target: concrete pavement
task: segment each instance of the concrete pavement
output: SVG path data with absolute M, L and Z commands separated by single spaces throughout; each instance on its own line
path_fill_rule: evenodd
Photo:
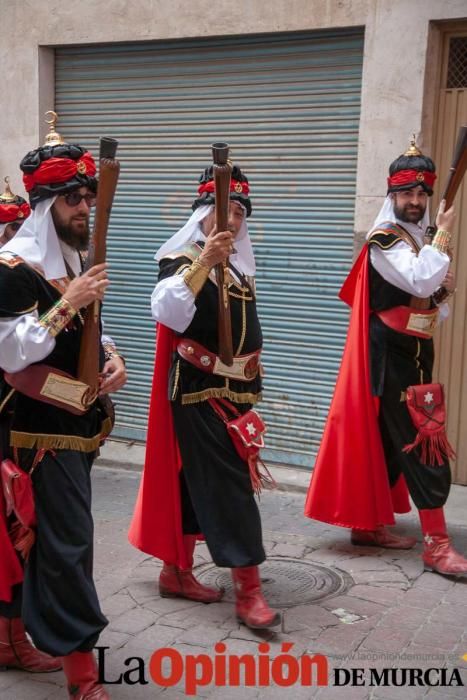
M 321 654 L 327 658 L 329 685 L 305 687 L 299 681 L 283 688 L 271 681 L 269 685 L 241 687 L 218 686 L 213 682 L 198 686 L 195 697 L 225 700 L 233 698 L 316 698 L 323 700 L 392 700 L 398 698 L 440 700 L 465 697 L 465 688 L 454 685 L 447 687 L 420 685 L 397 687 L 405 668 L 421 669 L 418 677 L 432 683 L 443 676 L 440 671 L 424 673 L 428 668 L 445 669 L 447 682 L 457 667 L 458 677 L 467 684 L 467 663 L 461 658 L 467 651 L 467 582 L 424 572 L 420 558 L 421 542 L 411 552 L 350 546 L 347 531 L 303 518 L 304 491 L 310 474 L 279 468 L 272 469 L 283 490 L 264 493 L 260 501 L 268 563 L 261 568 L 265 589 L 283 611 L 282 625 L 274 631 L 253 632 L 236 622 L 228 572 L 213 568 L 205 544 L 196 545 L 196 567 L 203 580 L 227 584 L 226 600 L 208 606 L 178 599 L 160 599 L 156 583 L 161 563 L 129 546 L 126 535 L 139 481 L 139 472 L 143 451 L 141 447 L 109 442 L 93 473 L 96 535 L 95 575 L 102 606 L 110 622 L 98 644 L 108 647 L 104 655 L 106 681 L 127 680 L 106 686 L 113 700 L 163 699 L 176 700 L 187 697 L 185 692 L 189 657 L 203 655 L 205 664 L 197 667 L 200 677 L 215 661 L 247 654 L 272 660 L 279 655 Z M 63 674 L 35 675 L 12 671 L 0 673 L 0 700 L 56 700 L 66 697 Z M 457 550 L 467 554 L 467 489 L 454 486 L 446 514 Z M 164 648 L 172 649 L 159 670 L 170 676 L 169 655 L 182 659 L 185 672 L 178 683 L 166 689 L 156 684 L 150 676 L 149 661 L 155 651 Z M 400 517 L 396 531 L 421 538 L 417 520 L 413 513 Z M 359 669 L 353 679 L 366 685 L 334 686 L 334 668 L 342 681 L 349 677 L 352 668 Z M 398 669 L 394 676 L 387 675 L 388 686 L 369 685 L 383 669 Z M 327 585 L 335 592 L 332 597 L 318 598 Z M 214 648 L 220 641 L 226 646 Z

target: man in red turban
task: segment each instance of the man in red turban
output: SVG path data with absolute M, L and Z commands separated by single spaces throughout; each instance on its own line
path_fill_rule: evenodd
M 443 397 L 438 385 L 431 384 L 434 358 L 432 336 L 437 324 L 449 314 L 448 299 L 454 290 L 454 278 L 450 270 L 449 244 L 454 220 L 453 208 L 446 211 L 441 203 L 436 222 L 438 229 L 431 244 L 424 241 L 428 223 L 428 197 L 432 195 L 436 175 L 433 161 L 422 154 L 413 141 L 411 148 L 392 163 L 389 170 L 387 197 L 362 250 L 341 291 L 340 297 L 352 307 L 348 336 L 334 395 L 306 501 L 305 514 L 309 517 L 352 529 L 351 542 L 356 545 L 409 549 L 415 545 L 415 538 L 397 536 L 385 526 L 394 523 L 394 512 L 410 511 L 407 489 L 419 512 L 424 541 L 423 561 L 426 569 L 443 574 L 462 575 L 467 573 L 467 560 L 453 549 L 446 530 L 443 508 L 449 493 L 451 478 L 449 457 L 453 455 L 443 429 Z M 426 414 L 435 417 L 432 433 L 424 435 L 414 411 L 413 395 L 422 404 Z
M 92 651 L 107 620 L 101 611 L 93 578 L 93 530 L 90 471 L 99 446 L 111 429 L 110 421 L 99 398 L 80 414 L 72 413 L 73 397 L 63 392 L 57 405 L 57 393 L 47 392 L 43 380 L 36 388 L 33 379 L 38 369 L 53 377 L 55 390 L 64 373 L 66 387 L 77 377 L 86 306 L 102 299 L 108 283 L 106 265 L 96 265 L 83 273 L 82 253 L 88 249 L 90 211 L 96 201 L 96 166 L 90 153 L 79 145 L 65 143 L 56 132 L 51 132 L 44 145 L 28 153 L 20 164 L 33 211 L 18 233 L 0 252 L 0 367 L 5 373 L 6 400 L 1 403 L 2 411 L 8 410 L 10 399 L 14 402 L 5 449 L 12 460 L 31 477 L 37 523 L 35 539 L 24 567 L 24 582 L 20 587 L 16 570 L 5 568 L 5 558 L 0 561 L 0 666 L 17 667 L 31 671 L 57 670 L 63 664 L 71 697 L 105 700 L 109 696 L 98 681 L 97 667 Z M 102 337 L 100 346 L 101 394 L 117 391 L 126 381 L 125 365 L 110 338 Z M 19 549 L 13 516 L 21 517 L 15 509 L 6 522 L 13 544 Z M 25 636 L 25 626 L 37 649 L 33 649 Z M 32 380 L 21 381 L 24 375 Z
M 231 178 L 228 231 L 216 231 L 214 204 L 216 195 L 212 167 L 203 171 L 190 220 L 159 249 L 155 257 L 159 264 L 159 278 L 151 299 L 153 318 L 158 321 L 154 380 L 149 419 L 145 466 L 130 532 L 130 541 L 138 548 L 163 560 L 164 564 L 159 580 L 159 591 L 162 596 L 177 596 L 208 603 L 220 600 L 223 591 L 203 585 L 193 574 L 193 554 L 197 537 L 203 536 L 216 566 L 231 568 L 235 592 L 237 617 L 250 628 L 265 628 L 279 624 L 279 614 L 270 608 L 262 593 L 258 565 L 265 560 L 259 511 L 254 496 L 257 480 L 255 469 L 235 448 L 223 418 L 232 420 L 241 414 L 252 439 L 259 439 L 251 406 L 261 399 L 262 384 L 259 361 L 262 344 L 262 332 L 257 314 L 254 276 L 256 265 L 246 222 L 251 210 L 248 180 L 238 167 L 234 165 Z M 223 364 L 218 355 L 218 289 L 214 272 L 215 265 L 224 262 L 229 255 L 229 295 L 234 355 L 232 368 Z

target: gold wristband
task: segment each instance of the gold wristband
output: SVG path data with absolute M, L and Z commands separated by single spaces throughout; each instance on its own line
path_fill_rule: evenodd
M 195 297 L 197 297 L 209 277 L 210 269 L 198 260 L 195 260 L 184 274 L 184 281 Z
M 447 254 L 450 246 L 451 237 L 451 233 L 447 231 L 442 229 L 438 229 L 433 239 L 432 246 L 440 252 Z
M 69 323 L 74 316 L 76 315 L 77 311 L 68 301 L 68 300 L 63 297 L 58 301 L 44 314 L 39 319 L 39 323 L 42 327 L 46 328 L 53 337 L 57 336 Z

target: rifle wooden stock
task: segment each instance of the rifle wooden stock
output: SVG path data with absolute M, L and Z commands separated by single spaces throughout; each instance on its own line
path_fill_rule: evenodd
M 451 166 L 449 172 L 448 179 L 441 199 L 446 199 L 446 209 L 448 209 L 452 204 L 467 168 L 467 126 L 463 126 L 459 128 L 458 137 Z
M 441 198 L 446 200 L 446 210 L 450 208 L 454 200 L 467 168 L 467 126 L 460 126 L 453 157 L 446 183 Z M 432 240 L 437 230 L 436 222 L 427 229 L 427 234 Z
M 230 192 L 231 167 L 228 161 L 229 146 L 225 143 L 216 143 L 212 145 L 213 163 L 213 171 L 215 187 L 215 207 L 216 231 L 226 231 L 228 227 Z M 233 354 L 231 320 L 229 295 L 226 277 L 227 262 L 216 265 L 215 270 L 218 292 L 218 353 L 221 360 L 225 365 L 231 366 L 233 362 Z
M 106 259 L 106 240 L 112 204 L 118 180 L 120 165 L 115 158 L 118 143 L 115 139 L 101 138 L 100 143 L 100 154 L 99 181 L 93 230 L 86 269 L 98 264 L 104 263 Z M 87 307 L 81 344 L 78 368 L 78 379 L 89 386 L 89 390 L 85 400 L 87 406 L 91 405 L 98 395 L 99 387 L 99 358 L 100 336 L 100 303 L 97 299 Z

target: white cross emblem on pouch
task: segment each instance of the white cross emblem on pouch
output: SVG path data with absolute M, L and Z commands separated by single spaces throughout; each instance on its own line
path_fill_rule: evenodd
M 429 404 L 433 403 L 434 397 L 432 393 L 431 392 L 427 392 L 424 396 L 424 403 L 429 405 Z
M 250 436 L 254 436 L 256 433 L 257 432 L 255 427 L 254 427 L 253 423 L 249 422 L 246 426 L 246 430 L 247 430 Z

